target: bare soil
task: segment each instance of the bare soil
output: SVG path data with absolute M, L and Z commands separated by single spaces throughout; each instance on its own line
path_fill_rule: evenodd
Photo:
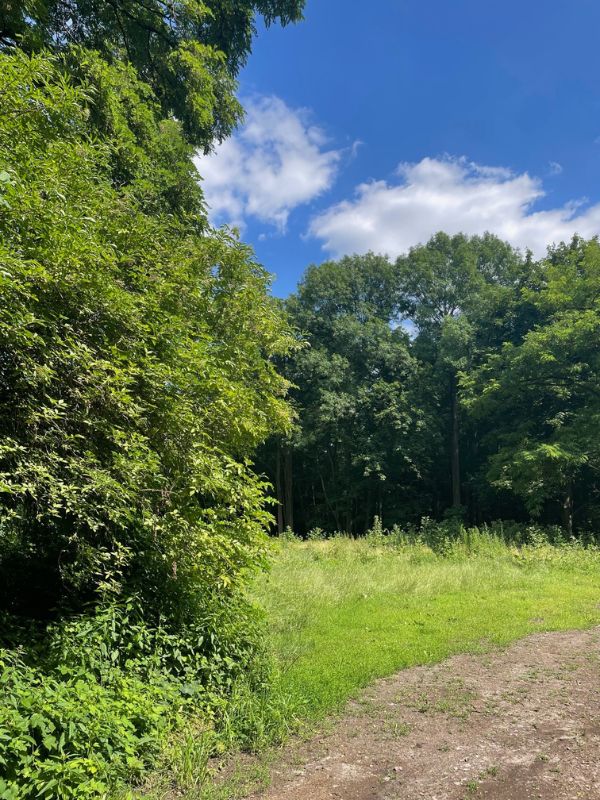
M 286 746 L 273 766 L 271 787 L 251 797 L 255 800 L 479 800 L 600 800 L 600 627 L 589 630 L 532 635 L 500 652 L 452 657 L 439 665 L 407 669 L 372 686 L 323 732 L 309 741 L 295 740 Z

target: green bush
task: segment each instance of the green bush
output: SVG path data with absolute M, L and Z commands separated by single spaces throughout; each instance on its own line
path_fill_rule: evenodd
M 586 547 L 600 544 L 600 539 L 596 533 L 583 531 L 578 533 L 577 539 L 569 538 L 562 527 L 555 525 L 541 525 L 499 520 L 479 526 L 468 526 L 461 521 L 457 514 L 438 521 L 424 516 L 418 525 L 409 525 L 402 527 L 396 524 L 389 530 L 384 528 L 378 517 L 374 518 L 373 526 L 365 534 L 366 541 L 375 546 L 403 547 L 418 544 L 423 545 L 440 555 L 451 555 L 453 551 L 479 552 L 483 549 L 494 547 L 494 542 L 519 548 L 528 547 L 562 546 L 564 545 Z
M 32 630 L 20 631 L 13 625 L 13 648 L 0 651 L 0 696 L 0 799 L 9 800 L 44 797 L 62 799 L 80 797 L 104 797 L 121 784 L 138 780 L 168 744 L 167 740 L 195 719 L 202 727 L 207 754 L 221 751 L 235 742 L 247 745 L 267 740 L 276 720 L 269 707 L 270 661 L 264 648 L 260 615 L 241 597 L 225 609 L 222 605 L 203 620 L 176 631 L 163 623 L 151 627 L 145 622 L 139 601 L 134 599 L 43 627 L 34 637 Z
M 163 748 L 166 732 L 195 715 L 220 739 L 239 735 L 251 740 L 255 708 L 233 722 L 230 700 L 234 693 L 263 691 L 270 670 L 262 649 L 259 616 L 242 597 L 242 587 L 266 559 L 266 483 L 253 471 L 250 459 L 257 444 L 289 423 L 284 381 L 276 372 L 272 358 L 287 352 L 292 340 L 276 303 L 268 294 L 269 276 L 233 234 L 209 229 L 189 146 L 177 121 L 163 118 L 156 99 L 130 66 L 103 61 L 96 53 L 74 50 L 59 56 L 0 52 L 0 365 L 0 634 L 4 665 L 0 703 L 0 798 L 104 797 L 116 784 L 137 779 Z
M 10 8 L 0 55 L 0 608 L 0 799 L 105 797 L 125 782 L 138 780 L 187 721 L 207 732 L 202 747 L 211 751 L 238 737 L 247 742 L 264 736 L 262 714 L 271 667 L 263 645 L 260 615 L 242 596 L 250 575 L 264 564 L 268 548 L 267 483 L 253 470 L 253 452 L 270 434 L 287 432 L 292 417 L 285 396 L 287 385 L 274 366 L 296 343 L 278 303 L 269 294 L 270 277 L 233 231 L 211 229 L 194 160 L 198 145 L 206 150 L 229 133 L 242 111 L 234 96 L 235 74 L 249 53 L 257 4 L 248 3 L 217 47 L 206 41 L 232 16 L 223 8 L 174 16 L 157 3 L 154 25 L 161 19 L 171 42 L 165 51 L 133 55 L 140 32 L 147 29 L 136 3 L 124 28 L 112 8 L 74 6 L 69 13 L 76 36 L 62 37 L 63 13 L 49 8 Z M 301 2 L 286 0 L 264 15 L 267 22 L 299 19 Z M 159 60 L 171 87 L 156 79 Z
M 95 53 L 73 52 L 69 58 L 0 53 L 0 169 L 11 178 L 1 183 L 0 238 L 0 608 L 40 619 L 112 595 L 140 594 L 149 612 L 189 621 L 219 596 L 226 605 L 229 595 L 266 556 L 265 526 L 271 518 L 265 500 L 266 483 L 253 472 L 250 459 L 258 443 L 290 422 L 283 379 L 276 372 L 272 358 L 286 352 L 293 341 L 277 304 L 268 294 L 269 277 L 248 249 L 228 232 L 209 229 L 189 147 L 175 120 L 161 120 L 159 104 L 129 66 L 104 63 Z M 165 197 L 165 174 L 181 188 Z M 77 58 L 77 78 L 70 75 L 70 60 Z M 91 117 L 103 134 L 89 127 Z
M 137 779 L 146 767 L 157 755 L 163 743 L 165 733 L 174 723 L 178 700 L 175 686 L 150 684 L 114 669 L 102 684 L 89 674 L 64 667 L 56 677 L 24 664 L 6 651 L 0 651 L 2 703 L 0 707 L 0 797 L 4 800 L 17 800 L 36 797 L 65 798 L 103 797 L 120 781 Z

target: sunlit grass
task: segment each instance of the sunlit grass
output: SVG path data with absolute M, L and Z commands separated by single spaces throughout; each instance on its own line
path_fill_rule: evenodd
M 390 548 L 341 537 L 329 541 L 281 543 L 271 571 L 258 582 L 254 592 L 267 611 L 272 640 L 282 670 L 278 691 L 295 717 L 311 719 L 334 709 L 372 680 L 408 666 L 436 662 L 454 653 L 486 650 L 533 632 L 585 627 L 600 623 L 600 555 L 597 550 L 568 547 L 511 548 L 495 538 L 480 536 L 467 545 L 460 543 L 442 557 L 421 544 Z
M 189 800 L 230 800 L 244 797 L 269 782 L 269 764 L 278 750 L 268 747 L 306 723 L 310 723 L 335 710 L 373 680 L 410 666 L 437 662 L 454 653 L 487 651 L 533 632 L 587 627 L 600 623 L 600 550 L 569 545 L 512 548 L 492 536 L 471 532 L 441 555 L 422 544 L 400 544 L 391 548 L 380 541 L 339 537 L 325 541 L 278 541 L 270 572 L 259 577 L 252 590 L 266 611 L 269 634 L 279 667 L 276 684 L 262 692 L 244 691 L 232 698 L 228 726 L 233 730 L 251 723 L 254 747 L 261 752 L 253 758 L 231 757 L 225 775 L 213 781 L 209 757 L 215 742 L 236 749 L 235 736 L 229 743 L 226 729 L 217 736 L 185 731 L 181 742 L 174 742 L 173 762 L 162 774 L 155 774 L 140 799 L 151 800 L 172 796 L 169 787 L 177 786 L 177 796 Z M 400 727 L 395 735 L 405 735 L 407 731 Z

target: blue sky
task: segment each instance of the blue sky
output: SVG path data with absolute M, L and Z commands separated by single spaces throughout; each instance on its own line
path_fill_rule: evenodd
M 480 0 L 373 0 L 369 4 L 335 0 L 307 0 L 304 23 L 259 31 L 249 63 L 240 76 L 240 97 L 248 111 L 246 124 L 211 157 L 198 159 L 213 222 L 239 225 L 243 239 L 254 246 L 259 260 L 275 275 L 274 294 L 284 296 L 293 290 L 307 265 L 345 254 L 373 249 L 395 256 L 440 229 L 477 233 L 487 229 L 541 255 L 547 244 L 578 232 L 587 237 L 600 231 L 600 6 L 596 0 L 526 0 L 489 4 Z

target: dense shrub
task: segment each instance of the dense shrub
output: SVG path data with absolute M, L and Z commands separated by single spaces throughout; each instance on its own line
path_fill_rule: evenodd
M 231 697 L 262 692 L 270 667 L 261 650 L 260 619 L 241 594 L 248 576 L 264 562 L 267 548 L 265 486 L 250 462 L 256 444 L 289 424 L 284 382 L 275 371 L 272 359 L 287 352 L 293 340 L 275 302 L 268 295 L 269 276 L 233 234 L 209 229 L 190 148 L 177 121 L 162 118 L 160 105 L 132 68 L 85 51 L 30 56 L 14 51 L 0 54 L 0 438 L 0 639 L 3 667 L 0 708 L 0 798 L 103 797 L 123 780 L 136 780 L 162 749 L 166 735 L 192 714 L 217 735 L 252 737 L 252 708 L 245 721 L 231 712 Z
M 268 715 L 260 712 L 270 681 L 270 660 L 264 649 L 259 615 L 240 598 L 235 605 L 215 608 L 214 613 L 177 632 L 165 624 L 147 625 L 139 603 L 133 600 L 55 623 L 37 632 L 12 626 L 12 648 L 1 650 L 0 759 L 0 797 L 9 800 L 39 796 L 58 798 L 105 796 L 125 781 L 136 781 L 155 760 L 178 730 L 196 720 L 206 741 L 207 756 L 237 741 L 245 744 L 264 736 Z
M 57 677 L 35 668 L 26 666 L 3 651 L 0 683 L 3 699 L 0 709 L 0 796 L 6 800 L 35 797 L 70 798 L 106 796 L 110 788 L 125 779 L 135 779 L 158 753 L 166 730 L 172 726 L 176 694 L 175 687 L 148 684 L 119 670 L 112 670 L 108 682 L 100 683 L 84 673 L 64 668 Z
M 228 592 L 248 568 L 260 562 L 264 546 L 261 532 L 269 516 L 264 506 L 263 485 L 249 467 L 248 456 L 272 429 L 285 425 L 288 413 L 281 396 L 285 387 L 269 357 L 287 349 L 290 339 L 273 301 L 267 295 L 268 277 L 246 248 L 226 233 L 208 234 L 197 190 L 196 214 L 183 207 L 174 212 L 160 198 L 164 187 L 151 182 L 145 159 L 140 158 L 125 190 L 114 187 L 112 155 L 141 128 L 139 149 L 161 152 L 164 168 L 175 169 L 171 150 L 187 152 L 174 123 L 161 123 L 132 72 L 81 56 L 81 85 L 68 83 L 54 59 L 1 56 L 0 84 L 5 112 L 0 120 L 1 165 L 11 177 L 0 210 L 0 292 L 0 490 L 0 606 L 38 617 L 60 604 L 76 607 L 100 592 L 130 590 L 143 595 L 147 607 L 161 613 L 191 615 L 207 603 L 206 593 Z M 87 131 L 89 113 L 108 114 L 103 96 L 111 96 L 110 121 L 116 129 L 100 142 Z M 186 161 L 179 177 L 186 186 L 190 180 Z M 146 214 L 150 196 L 155 206 Z
M 460 550 L 462 555 L 466 552 L 478 552 L 482 547 L 489 549 L 490 542 L 517 548 L 537 548 L 546 546 L 579 548 L 594 547 L 600 545 L 600 539 L 596 533 L 591 531 L 581 531 L 576 538 L 568 536 L 562 527 L 555 525 L 526 524 L 509 520 L 499 520 L 479 526 L 469 526 L 462 523 L 458 517 L 450 516 L 441 522 L 424 516 L 417 525 L 394 526 L 390 529 L 384 528 L 378 516 L 373 519 L 372 527 L 366 531 L 364 538 L 367 543 L 376 547 L 397 547 L 417 545 L 423 545 L 439 555 L 449 555 L 455 550 Z M 318 528 L 319 535 L 308 538 L 329 539 L 330 535 L 348 537 L 345 533 L 330 534 Z M 294 538 L 281 536 L 283 541 Z

